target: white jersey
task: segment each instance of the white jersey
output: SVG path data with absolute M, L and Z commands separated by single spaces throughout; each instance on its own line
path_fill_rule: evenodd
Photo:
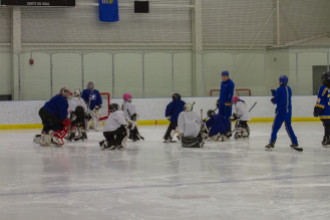
M 248 110 L 248 108 L 245 102 L 238 101 L 235 106 L 235 112 L 241 121 L 248 121 L 250 120 L 250 116 Z
M 202 122 L 201 117 L 195 112 L 189 111 L 185 111 L 180 113 L 178 119 L 178 124 L 179 132 L 181 135 L 182 133 L 184 137 L 197 137 L 201 130 L 201 126 Z
M 72 97 L 71 101 L 70 99 L 69 102 L 69 109 L 68 107 L 69 112 L 71 112 L 75 111 L 76 107 L 78 106 L 82 106 L 84 110 L 85 114 L 87 112 L 87 108 L 86 104 L 82 98 L 78 97 Z
M 127 101 L 124 101 L 123 105 L 123 109 L 125 116 L 125 118 L 131 119 L 131 117 L 132 115 L 137 113 L 136 110 L 135 105 Z
M 105 123 L 103 130 L 105 132 L 109 132 L 117 130 L 120 126 L 125 125 L 126 125 L 126 120 L 124 114 L 124 112 L 120 110 L 118 110 L 116 111 L 111 113 Z

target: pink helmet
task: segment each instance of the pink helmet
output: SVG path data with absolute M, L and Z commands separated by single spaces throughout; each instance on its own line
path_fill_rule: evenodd
M 132 95 L 129 93 L 125 93 L 123 96 L 124 101 L 127 101 L 132 98 Z
M 239 100 L 241 99 L 237 96 L 234 96 L 232 99 L 233 104 L 234 103 L 237 103 L 238 99 Z

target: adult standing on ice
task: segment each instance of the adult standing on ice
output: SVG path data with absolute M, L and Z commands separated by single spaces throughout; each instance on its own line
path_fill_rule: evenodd
M 85 102 L 89 109 L 90 113 L 92 117 L 92 128 L 97 129 L 101 126 L 101 123 L 99 121 L 100 115 L 99 111 L 102 105 L 102 99 L 98 90 L 94 89 L 94 83 L 90 81 L 87 86 L 87 89 L 83 90 L 81 97 Z
M 271 100 L 273 104 L 277 105 L 275 113 L 276 115 L 273 124 L 271 137 L 270 142 L 265 148 L 268 150 L 272 150 L 274 148 L 277 137 L 277 134 L 284 121 L 286 130 L 290 138 L 292 143 L 291 148 L 298 151 L 302 151 L 303 149 L 298 147 L 298 141 L 293 130 L 291 125 L 292 111 L 292 107 L 291 103 L 292 93 L 291 89 L 288 85 L 288 78 L 285 74 L 279 77 L 279 83 L 280 85 L 276 91 L 272 89 L 273 96 L 274 96 Z
M 232 114 L 232 99 L 234 95 L 234 91 L 235 85 L 233 81 L 229 78 L 229 72 L 226 70 L 222 72 L 221 77 L 222 75 L 222 80 L 221 84 L 219 102 L 218 100 L 219 115 L 225 118 L 230 126 L 227 129 L 226 136 L 230 137 L 231 133 L 231 125 L 230 118 Z

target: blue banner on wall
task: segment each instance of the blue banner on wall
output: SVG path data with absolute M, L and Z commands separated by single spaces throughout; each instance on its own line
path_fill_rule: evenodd
M 99 0 L 99 17 L 100 21 L 107 22 L 115 22 L 119 21 L 119 15 L 118 4 L 118 0 Z

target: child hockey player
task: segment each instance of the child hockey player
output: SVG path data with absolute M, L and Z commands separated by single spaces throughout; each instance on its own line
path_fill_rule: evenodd
M 124 111 L 125 117 L 128 122 L 128 126 L 130 130 L 129 139 L 133 140 L 134 142 L 141 139 L 144 140 L 144 139 L 140 134 L 137 127 L 137 122 L 138 116 L 136 112 L 136 109 L 134 104 L 132 104 L 132 95 L 128 93 L 126 93 L 123 95 L 123 99 L 124 101 L 122 105 L 122 110 Z
M 110 103 L 109 109 L 111 113 L 106 121 L 104 128 L 103 133 L 105 140 L 99 142 L 99 144 L 102 150 L 108 150 L 121 149 L 126 147 L 126 143 L 128 136 L 128 132 L 126 126 L 126 122 L 127 124 L 123 111 L 119 110 L 119 105 L 115 103 L 111 104 Z
M 87 139 L 86 126 L 86 121 L 90 120 L 91 116 L 88 113 L 87 107 L 85 103 L 81 97 L 80 98 L 81 94 L 80 89 L 75 89 L 74 92 L 73 96 L 69 102 L 69 106 L 70 118 L 71 125 L 70 130 L 68 134 L 68 138 L 66 138 L 70 141 L 74 140 L 76 141 L 80 139 L 83 140 Z
M 283 75 L 279 77 L 279 84 L 280 84 L 279 88 L 275 91 L 273 91 L 274 96 L 271 101 L 273 102 L 273 104 L 277 105 L 276 110 L 276 115 L 273 124 L 272 132 L 270 142 L 265 148 L 267 149 L 265 150 L 271 150 L 274 148 L 277 137 L 277 134 L 282 125 L 283 121 L 285 124 L 286 130 L 291 140 L 292 144 L 291 143 L 291 148 L 298 151 L 302 151 L 303 149 L 299 147 L 298 146 L 298 141 L 296 136 L 295 135 L 291 125 L 292 109 L 291 101 L 292 93 L 291 88 L 287 85 L 288 81 L 288 77 L 284 75 Z
M 208 118 L 208 119 L 206 122 L 206 126 L 208 130 L 208 136 L 211 141 L 219 141 L 224 142 L 222 141 L 227 141 L 229 138 L 226 134 L 227 131 L 230 123 L 227 119 L 220 115 L 215 113 L 215 110 L 208 110 L 207 114 Z
M 172 95 L 172 102 L 169 103 L 166 108 L 165 117 L 166 117 L 170 120 L 170 124 L 164 136 L 164 142 L 167 143 L 168 143 L 172 142 L 172 132 L 176 130 L 177 126 L 177 122 L 179 114 L 184 110 L 184 108 L 185 102 L 181 100 L 181 98 L 180 94 L 176 93 Z
M 218 106 L 219 110 L 219 114 L 226 119 L 229 126 L 227 130 L 227 136 L 230 137 L 231 135 L 231 125 L 230 118 L 232 114 L 232 100 L 234 93 L 235 84 L 233 82 L 229 77 L 229 72 L 227 71 L 223 71 L 221 75 L 222 75 L 222 81 L 220 91 L 219 104 Z
M 90 128 L 96 129 L 97 130 L 101 129 L 102 125 L 100 121 L 99 120 L 100 116 L 100 112 L 99 111 L 102 105 L 102 99 L 98 90 L 94 89 L 94 84 L 93 82 L 89 82 L 87 86 L 87 89 L 83 90 L 81 97 L 82 97 L 88 107 L 90 114 L 92 117 L 92 123 Z M 89 125 L 91 124 L 89 123 L 88 123 Z
M 247 123 L 250 119 L 249 112 L 248 108 L 244 100 L 241 100 L 238 96 L 234 96 L 232 100 L 232 102 L 234 105 L 235 109 L 235 113 L 233 113 L 233 119 L 237 121 L 235 125 L 235 133 L 234 135 L 235 139 L 243 137 L 249 137 L 250 132 L 249 127 Z
M 64 144 L 63 139 L 66 135 L 69 129 L 70 123 L 69 119 L 67 118 L 68 112 L 68 103 L 67 98 L 72 94 L 67 88 L 62 88 L 59 94 L 56 95 L 51 99 L 47 102 L 45 104 L 39 111 L 39 115 L 42 121 L 43 127 L 41 135 L 36 135 L 34 141 L 42 146 L 50 146 L 51 143 L 54 143 L 56 145 L 61 146 Z
M 185 111 L 184 111 L 179 114 L 178 121 L 178 125 L 180 140 L 181 138 L 182 147 L 193 148 L 199 148 L 203 147 L 204 142 L 201 133 L 201 128 L 202 122 L 201 118 L 197 113 L 192 111 L 192 106 L 190 103 L 186 103 L 185 106 Z
M 321 121 L 323 122 L 324 130 L 324 136 L 322 142 L 322 146 L 330 145 L 330 107 L 328 103 L 330 102 L 329 95 L 329 90 L 327 87 L 327 83 L 329 83 L 330 81 L 330 72 L 324 72 L 321 79 L 323 84 L 319 89 L 317 100 L 316 104 L 314 108 L 314 116 L 316 117 L 320 117 Z

